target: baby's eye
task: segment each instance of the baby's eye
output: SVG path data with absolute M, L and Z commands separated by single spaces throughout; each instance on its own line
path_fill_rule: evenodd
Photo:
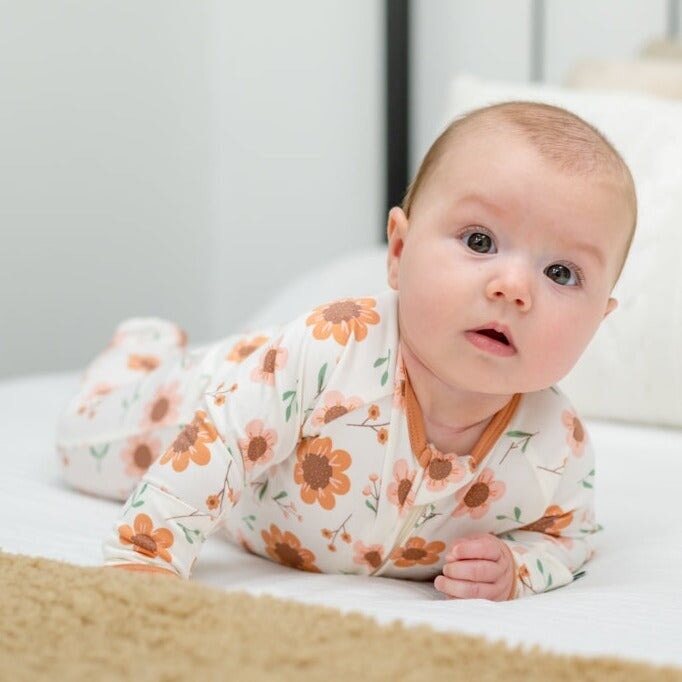
M 470 231 L 463 236 L 463 240 L 467 247 L 473 251 L 484 254 L 496 253 L 496 248 L 491 236 L 483 232 Z
M 573 269 L 563 264 L 557 263 L 549 266 L 544 270 L 544 274 L 555 283 L 564 286 L 576 286 L 580 284 L 582 280 L 579 272 L 577 268 Z

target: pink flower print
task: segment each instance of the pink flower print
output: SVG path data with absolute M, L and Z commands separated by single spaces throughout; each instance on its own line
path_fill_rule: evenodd
M 255 382 L 263 382 L 270 386 L 274 386 L 275 382 L 275 372 L 284 368 L 288 359 L 288 351 L 279 345 L 282 339 L 281 338 L 266 348 L 261 355 L 259 364 L 251 371 L 251 379 Z
M 462 516 L 469 514 L 472 519 L 480 519 L 488 512 L 491 502 L 498 500 L 504 495 L 506 488 L 504 482 L 494 480 L 494 470 L 486 467 L 474 482 L 458 491 L 455 495 L 458 504 L 452 514 L 453 517 Z
M 138 480 L 147 471 L 149 467 L 159 456 L 161 452 L 162 444 L 161 440 L 150 435 L 143 435 L 130 438 L 127 443 L 125 448 L 121 451 L 120 455 L 125 464 L 125 474 Z
M 430 445 L 430 449 L 432 453 L 430 462 L 425 470 L 425 482 L 428 489 L 432 491 L 440 491 L 446 488 L 449 484 L 461 481 L 464 477 L 466 470 L 464 466 L 460 463 L 456 454 L 452 453 L 442 453 L 434 447 Z
M 567 431 L 566 441 L 570 447 L 575 457 L 579 458 L 583 456 L 587 440 L 587 433 L 581 421 L 576 414 L 576 413 L 570 410 L 564 410 L 562 414 L 562 424 L 566 427 Z
M 244 464 L 246 471 L 251 471 L 255 466 L 267 463 L 274 456 L 274 448 L 278 441 L 278 435 L 274 429 L 266 429 L 263 422 L 257 418 L 249 422 L 245 427 L 246 438 L 239 439 L 238 443 L 243 459 Z
M 356 541 L 353 546 L 354 551 L 353 562 L 359 565 L 364 565 L 373 571 L 380 567 L 384 560 L 384 547 L 380 544 L 376 544 L 367 546 L 361 541 Z
M 176 381 L 158 388 L 153 398 L 144 408 L 144 414 L 141 424 L 142 428 L 151 429 L 179 420 L 179 409 L 182 402 L 182 396 L 179 391 L 180 383 Z
M 398 507 L 401 517 L 413 506 L 416 494 L 413 485 L 416 474 L 416 470 L 410 470 L 407 462 L 404 458 L 395 462 L 393 470 L 393 476 L 394 480 L 388 485 L 387 491 L 387 495 L 390 502 Z
M 352 396 L 346 399 L 340 391 L 329 391 L 324 395 L 323 406 L 315 410 L 311 416 L 311 421 L 314 426 L 322 426 L 356 409 L 362 405 L 364 401 L 357 396 Z

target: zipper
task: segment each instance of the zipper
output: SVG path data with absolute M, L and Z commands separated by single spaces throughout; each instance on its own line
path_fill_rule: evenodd
M 370 573 L 370 576 L 378 576 L 381 572 L 388 564 L 391 556 L 395 550 L 401 546 L 404 541 L 414 529 L 416 522 L 423 512 L 427 505 L 423 504 L 414 507 L 407 518 L 401 529 L 399 534 L 393 544 L 390 551 L 386 555 L 384 561 L 374 571 Z

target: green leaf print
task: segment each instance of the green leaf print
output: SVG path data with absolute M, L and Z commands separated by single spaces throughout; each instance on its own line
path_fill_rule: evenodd
M 551 587 L 553 583 L 552 576 L 553 575 L 549 574 L 546 587 L 549 588 Z
M 277 501 L 284 498 L 288 496 L 288 494 L 286 491 L 282 491 L 276 495 L 273 499 L 275 501 Z
M 537 560 L 537 566 L 539 571 L 543 576 L 544 574 L 544 567 L 540 559 Z
M 369 500 L 365 500 L 365 502 L 366 506 L 376 514 L 377 513 L 377 509 L 373 503 Z
M 186 539 L 189 544 L 194 544 L 194 541 L 202 538 L 202 534 L 201 531 L 194 529 L 190 529 L 180 523 L 176 524 L 182 529 Z
M 533 434 L 521 431 L 515 430 L 514 430 L 507 432 L 505 435 L 511 438 L 524 438 L 531 437 Z
M 242 517 L 242 521 L 249 527 L 249 529 L 253 531 L 254 529 L 253 523 L 256 521 L 256 516 L 252 515 L 247 515 L 249 516 Z
M 124 398 L 121 402 L 124 413 L 136 402 L 139 400 L 140 396 L 139 392 L 137 387 L 136 387 L 133 394 L 130 399 Z
M 91 446 L 89 448 L 89 452 L 92 457 L 96 459 L 98 473 L 101 473 L 101 463 L 103 459 L 107 455 L 109 448 L 110 444 L 106 444 L 100 449 L 95 448 L 97 447 Z
M 146 481 L 139 490 L 135 490 L 132 496 L 131 501 L 131 507 L 136 508 L 140 507 L 144 504 L 144 500 L 140 498 L 144 493 L 148 485 Z
M 388 380 L 389 375 L 388 368 L 390 364 L 391 350 L 390 352 L 390 348 L 386 356 L 378 358 L 374 363 L 373 367 L 378 368 L 385 364 L 387 366 L 386 370 L 382 373 L 380 381 L 382 388 Z
M 285 418 L 287 422 L 290 420 L 293 411 L 297 409 L 296 398 L 296 390 L 290 390 L 285 392 L 282 396 L 282 400 L 285 402 L 289 401 L 285 413 Z
M 268 482 L 267 479 L 260 489 L 258 493 L 259 502 L 260 501 L 262 501 L 266 491 L 267 491 L 268 486 Z
M 318 395 L 321 394 L 324 386 L 324 382 L 327 369 L 328 366 L 326 362 L 320 369 L 318 373 L 317 388 Z
M 585 478 L 581 479 L 580 482 L 583 487 L 587 489 L 593 489 L 593 484 L 586 479 L 590 478 L 593 478 L 595 473 L 595 469 L 592 469 Z
M 521 514 L 521 510 L 519 507 L 515 507 L 514 510 L 514 517 L 517 522 L 520 520 Z

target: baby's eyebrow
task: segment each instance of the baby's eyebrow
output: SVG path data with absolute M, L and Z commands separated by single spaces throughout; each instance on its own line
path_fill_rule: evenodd
M 570 250 L 580 252 L 585 254 L 589 257 L 593 258 L 598 264 L 603 266 L 606 262 L 605 255 L 601 249 L 593 243 L 589 242 L 579 242 L 569 241 L 565 244 Z
M 478 193 L 470 193 L 458 198 L 458 204 L 471 204 L 480 206 L 489 211 L 496 214 L 501 214 L 504 210 L 502 206 L 489 198 Z

